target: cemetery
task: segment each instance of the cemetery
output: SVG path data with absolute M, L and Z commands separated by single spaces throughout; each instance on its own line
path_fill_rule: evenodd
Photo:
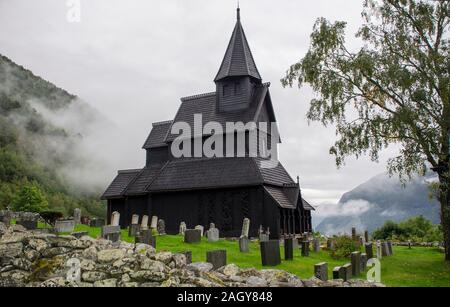
M 207 227 L 197 225 L 191 229 L 184 223 L 180 223 L 180 235 L 166 235 L 163 221 L 155 217 L 133 217 L 133 221 L 126 230 L 116 225 L 120 218 L 117 212 L 113 212 L 110 225 L 97 227 L 75 223 L 73 228 L 67 228 L 67 220 L 62 219 L 63 229 L 70 232 L 58 232 L 61 226 L 58 222 L 52 227 L 36 220 L 37 227 L 23 226 L 21 221 L 10 219 L 8 227 L 4 218 L 0 223 L 0 286 L 108 286 L 130 287 L 135 286 L 197 286 L 232 287 L 236 286 L 331 287 L 352 286 L 361 287 L 402 286 L 446 286 L 450 275 L 450 267 L 441 260 L 442 255 L 437 248 L 399 244 L 391 242 L 368 242 L 368 234 L 358 237 L 355 230 L 352 237 L 358 242 L 359 251 L 354 251 L 347 257 L 335 259 L 331 256 L 330 247 L 339 245 L 339 241 L 307 233 L 300 237 L 288 237 L 278 240 L 269 240 L 266 231 L 261 230 L 259 237 L 248 237 L 249 219 L 244 219 L 240 238 L 220 238 L 220 231 L 213 223 Z M 381 283 L 367 281 L 368 261 L 372 256 L 381 261 Z M 73 278 L 68 278 L 73 263 L 81 268 Z

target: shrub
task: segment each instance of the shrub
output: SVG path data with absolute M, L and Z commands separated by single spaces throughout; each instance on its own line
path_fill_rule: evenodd
M 385 240 L 390 239 L 396 241 L 411 241 L 420 243 L 421 242 L 428 242 L 443 241 L 443 235 L 441 227 L 439 225 L 435 225 L 430 221 L 421 216 L 417 217 L 414 217 L 399 223 L 388 221 L 381 227 L 373 232 L 373 237 L 377 240 Z
M 333 238 L 334 244 L 333 248 L 331 251 L 330 256 L 335 259 L 339 259 L 346 258 L 350 257 L 351 253 L 355 251 L 359 250 L 360 246 L 359 247 L 359 242 L 355 242 L 351 237 L 347 236 L 337 236 Z
M 21 190 L 17 196 L 14 200 L 13 205 L 13 210 L 18 211 L 31 212 L 40 213 L 48 208 L 48 203 L 46 198 L 44 194 L 36 184 L 26 184 Z

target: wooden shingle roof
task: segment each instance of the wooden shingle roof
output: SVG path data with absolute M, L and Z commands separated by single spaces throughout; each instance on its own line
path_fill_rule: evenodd
M 306 200 L 302 198 L 302 200 L 303 208 L 308 211 L 315 211 L 315 208 L 311 205 Z
M 296 207 L 294 203 L 290 200 L 288 196 L 281 187 L 277 187 L 265 185 L 264 188 L 268 193 L 282 208 L 295 209 Z
M 153 127 L 148 137 L 143 146 L 143 149 L 148 149 L 166 146 L 168 145 L 165 142 L 165 138 L 172 123 L 172 121 L 163 121 L 165 122 L 153 123 Z
M 122 170 L 124 171 L 119 171 L 117 176 L 116 177 L 108 187 L 102 196 L 101 199 L 109 199 L 121 197 L 128 186 L 133 180 L 141 171 L 142 170 Z
M 259 73 L 252 54 L 240 20 L 240 11 L 238 8 L 238 18 L 222 63 L 214 81 L 218 81 L 227 77 L 242 76 L 250 76 L 256 79 L 260 80 L 262 79 Z

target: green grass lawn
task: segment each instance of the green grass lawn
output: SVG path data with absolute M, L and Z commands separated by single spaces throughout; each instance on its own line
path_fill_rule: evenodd
M 406 247 L 394 247 L 394 256 L 382 258 L 381 282 L 389 286 L 406 287 L 406 286 L 419 287 L 450 287 L 450 263 L 444 263 L 444 255 L 436 249 L 417 247 L 410 249 Z M 184 244 L 182 236 L 168 236 L 157 236 L 157 251 L 164 251 L 178 252 L 192 250 L 193 262 L 206 261 L 206 251 L 221 249 L 227 250 L 227 263 L 234 263 L 243 268 L 253 267 L 262 270 L 261 260 L 258 243 L 252 242 L 250 246 L 250 253 L 240 253 L 238 241 L 221 240 L 211 244 L 204 238 L 200 244 Z M 307 279 L 313 276 L 314 264 L 327 261 L 329 270 L 329 276 L 332 277 L 332 269 L 336 266 L 340 266 L 351 261 L 346 259 L 338 260 L 332 259 L 327 251 L 316 253 L 310 252 L 310 257 L 301 257 L 299 249 L 294 251 L 294 261 L 282 261 L 282 264 L 274 268 L 285 270 L 297 275 L 303 279 Z M 100 228 L 93 228 L 83 225 L 78 225 L 75 231 L 86 231 L 94 238 L 100 236 Z M 122 230 L 122 240 L 129 242 L 134 242 L 134 238 L 128 237 L 128 230 Z M 281 247 L 281 255 L 284 260 L 284 249 Z M 361 274 L 360 278 L 365 278 L 365 274 Z

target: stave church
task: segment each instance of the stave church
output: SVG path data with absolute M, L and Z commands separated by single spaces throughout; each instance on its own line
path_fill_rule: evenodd
M 120 226 L 125 227 L 129 226 L 133 214 L 155 216 L 164 220 L 167 234 L 178 234 L 180 222 L 185 222 L 188 228 L 193 228 L 197 225 L 206 226 L 213 222 L 219 230 L 221 237 L 240 237 L 243 219 L 250 218 L 250 237 L 257 237 L 261 226 L 269 231 L 272 239 L 290 235 L 312 232 L 311 213 L 314 209 L 302 196 L 298 180 L 294 181 L 280 162 L 269 168 L 263 166 L 265 156 L 261 152 L 272 143 L 271 129 L 262 130 L 255 128 L 258 135 L 264 134 L 266 142 L 257 145 L 258 150 L 256 155 L 249 154 L 250 130 L 235 131 L 235 135 L 242 134 L 247 142 L 244 154 L 223 157 L 219 156 L 208 157 L 204 155 L 197 157 L 174 155 L 171 149 L 179 136 L 174 126 L 178 123 L 187 123 L 193 126 L 195 116 L 201 115 L 202 121 L 219 123 L 224 126 L 228 123 L 268 122 L 272 125 L 277 122 L 270 93 L 270 83 L 264 83 L 256 65 L 241 23 L 240 12 L 238 7 L 236 24 L 218 72 L 214 80 L 216 91 L 182 98 L 178 111 L 172 120 L 153 123 L 150 133 L 143 146 L 146 153 L 145 167 L 131 170 L 120 170 L 102 196 L 107 202 L 107 218 L 109 224 L 112 212 L 116 211 L 120 213 Z M 193 143 L 197 141 L 206 142 L 211 135 L 201 132 L 200 135 L 192 134 Z M 224 151 L 236 151 L 236 144 L 227 142 Z M 277 136 L 275 144 L 281 143 L 281 137 Z M 220 137 L 226 138 L 225 133 Z

